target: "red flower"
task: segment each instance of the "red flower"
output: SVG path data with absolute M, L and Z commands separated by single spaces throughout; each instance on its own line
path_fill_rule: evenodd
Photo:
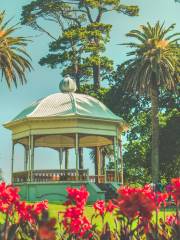
M 34 221 L 34 217 L 32 216 L 32 212 L 33 206 L 29 204 L 29 205 L 25 202 L 18 202 L 20 203 L 16 204 L 16 211 L 18 212 L 19 220 L 19 221 L 22 220 L 24 222 L 28 222 L 33 223 Z
M 161 206 L 162 202 L 165 207 L 167 204 L 166 200 L 168 199 L 168 194 L 166 193 L 156 193 L 156 200 L 158 205 Z
M 64 214 L 64 217 L 67 218 L 77 218 L 83 214 L 83 210 L 82 209 L 75 206 L 67 208 Z
M 16 203 L 18 203 L 20 199 L 20 197 L 18 193 L 19 191 L 19 189 L 14 187 L 11 185 L 6 185 L 3 181 L 0 185 L 0 211 L 4 213 L 9 213 L 7 214 L 12 215 L 13 213 L 13 209 Z
M 66 189 L 68 193 L 68 202 L 67 200 L 66 205 L 70 205 L 71 203 L 75 203 L 76 205 L 80 207 L 84 207 L 86 203 L 89 196 L 89 194 L 85 187 L 83 185 L 80 189 L 74 188 L 69 187 Z
M 84 215 L 83 210 L 78 208 L 79 207 L 74 206 L 74 207 L 67 208 L 63 216 L 63 220 L 62 222 L 66 230 L 69 234 L 73 234 L 77 236 L 75 237 L 80 237 L 79 239 L 83 239 L 81 237 L 83 237 L 92 227 L 92 226 L 89 221 Z
M 103 200 L 100 200 L 96 201 L 93 205 L 94 209 L 98 212 L 99 212 L 100 215 L 103 215 L 104 214 L 106 209 L 105 208 L 105 201 Z
M 120 210 L 120 213 L 124 215 L 129 219 L 133 219 L 138 216 L 144 219 L 150 219 L 152 216 L 152 212 L 157 208 L 155 200 L 155 196 L 150 187 L 146 185 L 144 188 L 140 188 L 122 187 L 118 190 L 119 196 L 118 201 L 117 199 L 117 204 Z
M 172 196 L 176 202 L 180 201 L 180 178 L 175 178 L 171 180 L 172 186 Z
M 47 200 L 43 200 L 45 201 L 38 202 L 34 204 L 34 213 L 37 215 L 41 214 L 42 212 L 43 211 L 48 209 L 48 201 Z
M 91 234 L 90 232 L 88 233 L 92 227 L 92 226 L 89 221 L 84 214 L 84 208 L 88 198 L 89 194 L 84 186 L 83 185 L 80 189 L 74 188 L 67 188 L 68 195 L 68 199 L 65 204 L 67 208 L 63 214 L 63 218 L 62 223 L 66 231 L 69 235 L 73 235 L 76 236 L 76 239 L 83 239 L 85 235 L 87 240 L 90 239 Z
M 106 211 L 112 213 L 117 206 L 114 204 L 113 203 L 110 199 L 106 206 Z
M 27 222 L 27 221 L 31 223 L 35 223 L 37 218 L 42 212 L 48 208 L 47 203 L 48 205 L 48 201 L 46 200 L 44 201 L 33 204 L 28 204 L 25 202 L 20 202 L 16 204 L 16 210 L 18 214 L 19 218 L 19 222 L 21 220 Z

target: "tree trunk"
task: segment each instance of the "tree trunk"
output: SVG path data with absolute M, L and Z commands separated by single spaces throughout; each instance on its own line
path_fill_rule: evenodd
M 83 148 L 78 148 L 79 154 L 79 169 L 83 169 L 84 168 L 83 159 Z
M 157 85 L 154 84 L 152 88 L 150 93 L 151 101 L 152 107 L 151 105 L 152 111 L 152 153 L 151 157 L 152 171 L 152 177 L 153 183 L 157 183 L 159 180 L 159 127 L 158 110 L 158 89 Z
M 74 57 L 73 64 L 73 70 L 74 68 L 73 72 L 73 76 L 75 79 L 78 93 L 80 90 L 80 81 L 79 70 L 79 66 L 80 62 L 78 60 L 77 51 L 76 46 L 72 44 L 73 54 L 73 59 Z
M 97 90 L 100 88 L 100 64 L 96 65 L 93 65 L 93 77 L 94 85 L 94 89 Z
M 79 93 L 80 89 L 80 81 L 79 76 L 76 76 L 76 78 L 77 90 Z M 78 74 L 77 73 L 77 75 L 78 75 Z
M 79 70 L 78 63 L 74 64 L 74 75 L 76 82 L 77 90 L 79 93 L 80 89 L 80 83 Z

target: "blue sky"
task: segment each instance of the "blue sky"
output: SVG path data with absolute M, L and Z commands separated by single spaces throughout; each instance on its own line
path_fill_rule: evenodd
M 33 102 L 38 99 L 59 91 L 58 86 L 62 78 L 61 78 L 59 69 L 52 70 L 45 67 L 39 66 L 38 61 L 41 57 L 46 55 L 48 51 L 48 45 L 49 39 L 44 35 L 35 38 L 38 34 L 27 27 L 22 27 L 18 32 L 19 35 L 28 36 L 33 36 L 33 42 L 29 44 L 28 49 L 33 61 L 32 62 L 34 70 L 27 75 L 28 84 L 9 91 L 6 85 L 5 81 L 0 82 L 0 166 L 3 170 L 5 179 L 9 179 L 10 170 L 11 148 L 11 132 L 3 128 L 2 124 L 9 121 L 24 108 Z M 154 23 L 158 20 L 165 21 L 166 26 L 176 22 L 176 31 L 180 31 L 180 4 L 175 2 L 174 0 L 122 0 L 123 3 L 137 4 L 140 8 L 140 16 L 132 18 L 125 16 L 122 14 L 116 14 L 108 15 L 104 18 L 104 22 L 112 23 L 113 27 L 111 35 L 111 42 L 108 44 L 106 54 L 114 60 L 115 64 L 121 63 L 126 57 L 126 48 L 117 44 L 128 41 L 125 35 L 130 29 L 138 28 L 138 26 L 147 22 Z M 0 0 L 0 10 L 6 10 L 7 19 L 14 17 L 13 20 L 14 23 L 19 21 L 22 6 L 32 1 L 27 0 Z M 36 160 L 35 167 L 40 168 L 45 163 L 45 167 L 58 168 L 58 162 L 57 153 L 44 151 L 38 150 L 36 153 Z M 23 170 L 23 151 L 22 147 L 17 147 L 16 154 L 15 170 Z M 86 167 L 93 165 L 87 161 L 86 163 Z

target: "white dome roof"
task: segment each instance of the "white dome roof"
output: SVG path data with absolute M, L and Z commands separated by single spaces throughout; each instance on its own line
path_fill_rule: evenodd
M 68 92 L 70 93 L 62 92 L 64 93 L 59 93 L 53 94 L 38 101 L 34 103 L 30 106 L 25 109 L 13 119 L 13 121 L 22 119 L 27 118 L 41 118 L 56 117 L 75 116 L 79 116 L 91 118 L 96 119 L 96 118 L 101 119 L 113 120 L 118 121 L 123 120 L 117 116 L 113 113 L 102 103 L 96 99 L 88 95 L 74 93 L 72 92 Z

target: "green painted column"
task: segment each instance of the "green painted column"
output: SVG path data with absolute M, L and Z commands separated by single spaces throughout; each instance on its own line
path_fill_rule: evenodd
M 114 140 L 114 168 L 115 180 L 117 183 L 117 138 L 115 135 Z
M 94 147 L 95 158 L 94 161 L 94 165 L 95 179 L 96 183 L 98 179 L 97 180 L 98 172 L 98 167 L 97 154 L 97 147 Z
M 119 146 L 120 159 L 121 165 L 121 184 L 124 184 L 124 171 L 123 166 L 124 162 L 123 161 L 122 148 L 122 141 L 120 137 Z
M 79 158 L 79 144 L 78 133 L 76 133 L 75 136 L 75 147 L 76 161 L 76 181 L 78 181 L 78 172 Z
M 106 171 L 106 156 L 102 153 L 101 155 L 103 164 L 102 165 L 104 177 L 105 184 L 107 182 Z M 102 151 L 101 150 L 101 152 L 102 152 Z
M 24 145 L 24 171 L 27 171 L 28 167 L 28 147 Z
M 15 144 L 13 140 L 12 142 L 12 151 L 11 164 L 11 183 L 13 183 L 13 178 L 14 164 L 14 158 Z
M 33 135 L 32 137 L 32 160 L 31 158 L 32 164 L 32 170 L 34 170 L 34 163 L 35 165 L 34 158 L 35 144 L 35 140 Z
M 84 169 L 84 162 L 83 159 L 84 161 L 83 156 L 83 148 L 81 147 L 78 149 L 79 153 L 79 169 Z
M 69 164 L 69 150 L 67 147 L 65 150 L 65 169 L 68 170 Z
M 34 137 L 31 135 L 29 135 L 29 139 L 28 150 L 28 182 L 32 181 L 32 171 L 34 167 Z
M 120 151 L 119 140 L 117 136 L 117 179 L 119 183 L 121 181 L 120 172 L 121 167 L 120 164 Z
M 101 174 L 101 160 L 100 151 L 100 147 L 97 147 L 97 153 L 96 158 L 97 162 L 98 174 L 98 179 L 97 177 L 98 180 L 98 184 L 99 182 L 99 178 Z
M 32 158 L 31 151 L 31 135 L 29 135 L 28 140 L 28 162 L 27 166 L 28 176 L 28 182 L 32 181 L 31 180 L 31 156 Z
M 58 152 L 59 154 L 59 165 L 60 171 L 62 169 L 63 155 L 63 149 L 61 147 Z
M 31 135 L 30 140 L 30 152 L 31 156 L 30 160 L 31 159 L 30 164 L 31 176 L 31 180 L 30 178 L 31 182 L 33 180 L 33 176 L 34 164 L 34 137 L 35 136 Z

